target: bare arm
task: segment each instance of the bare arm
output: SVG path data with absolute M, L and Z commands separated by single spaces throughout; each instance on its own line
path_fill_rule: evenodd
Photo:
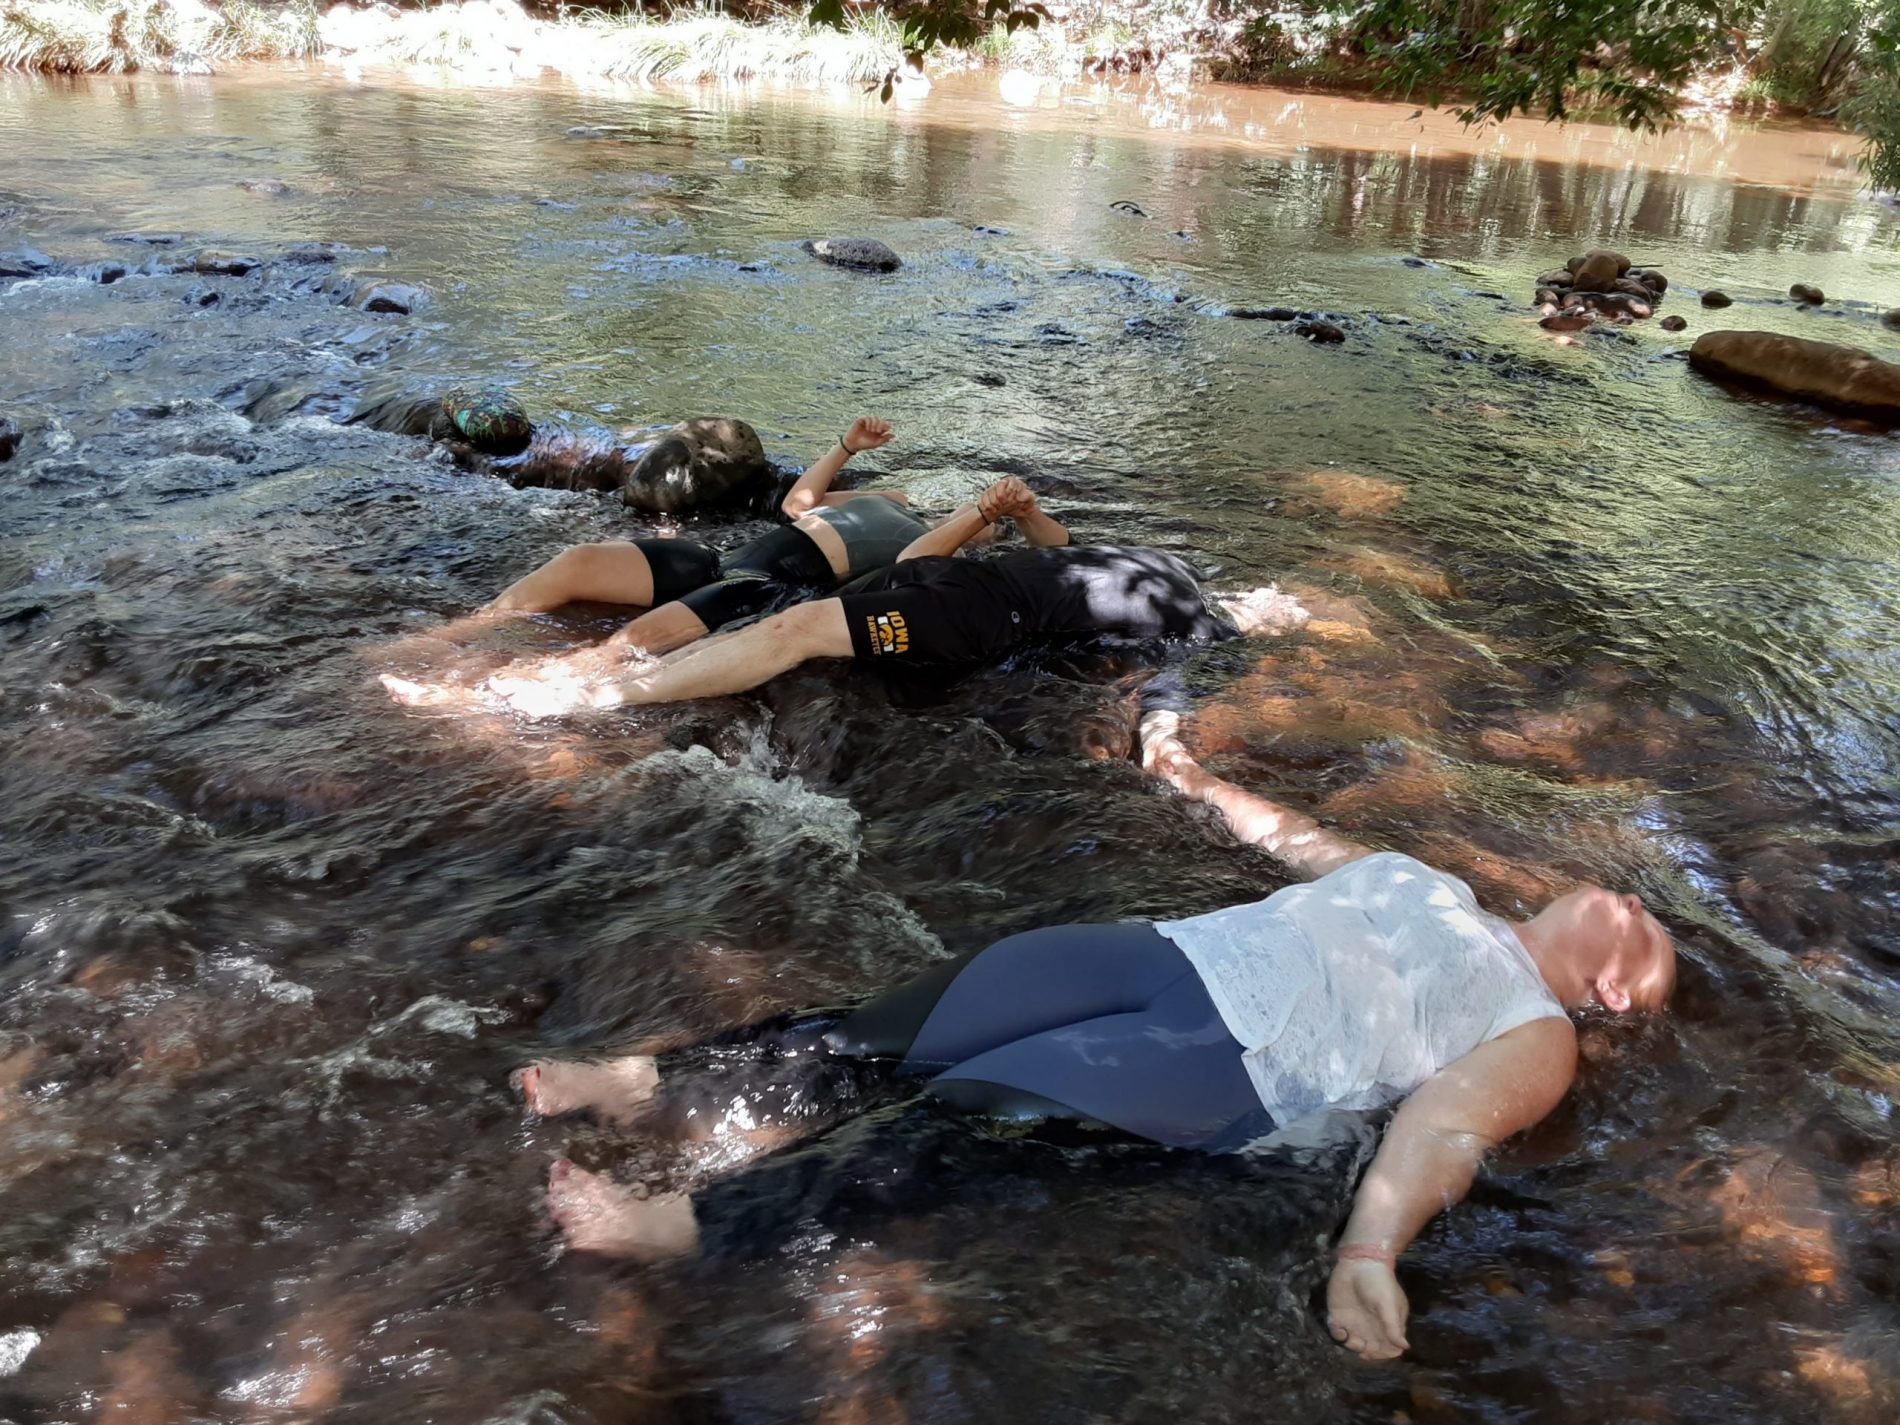
M 1012 476 L 989 485 L 973 502 L 960 508 L 908 545 L 898 556 L 898 561 L 935 556 L 949 556 L 990 528 L 1000 516 L 1013 513 L 1023 499 L 1033 500 L 1025 486 Z
M 1303 878 L 1316 878 L 1374 852 L 1371 848 L 1330 831 L 1310 817 L 1213 776 L 1194 760 L 1178 739 L 1179 716 L 1171 712 L 1155 712 L 1143 718 L 1141 728 L 1144 767 L 1191 798 L 1208 804 L 1220 813 L 1238 839 L 1262 847 Z
M 1042 510 L 1031 494 L 1026 508 L 1018 507 L 1012 515 L 1017 528 L 1032 547 L 1055 547 L 1070 544 L 1070 535 L 1065 526 Z
M 1542 1120 L 1561 1100 L 1575 1078 L 1576 1033 L 1566 1019 L 1542 1018 L 1524 1024 L 1464 1055 L 1429 1079 L 1402 1104 L 1357 1192 L 1328 1289 L 1329 1326 L 1335 1339 L 1368 1359 L 1390 1359 L 1405 1350 L 1406 1299 L 1393 1271 L 1394 1260 L 1433 1216 L 1466 1196 L 1484 1155 L 1502 1141 Z
M 781 503 L 782 512 L 795 521 L 826 500 L 832 483 L 851 456 L 888 444 L 895 437 L 888 423 L 873 417 L 858 417 L 841 440 L 803 472 Z

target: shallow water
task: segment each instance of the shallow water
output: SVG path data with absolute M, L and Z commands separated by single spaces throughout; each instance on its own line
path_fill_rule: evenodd
M 106 235 L 134 228 L 267 255 L 312 238 L 349 244 L 343 267 L 424 282 L 436 299 L 415 317 L 370 317 L 291 290 L 298 274 L 37 281 L 0 292 L 0 405 L 29 435 L 0 476 L 5 832 L 0 858 L 0 1417 L 36 1420 L 1622 1420 L 1886 1421 L 1898 1408 L 1900 745 L 1900 443 L 1706 385 L 1679 360 L 1714 285 L 1739 299 L 1720 320 L 1900 351 L 1876 310 L 1900 304 L 1900 221 L 1853 193 L 1839 138 L 1785 132 L 1663 142 L 1534 126 L 1475 141 L 1400 107 L 1236 91 L 1015 90 L 1007 107 L 969 80 L 889 110 L 855 93 L 502 91 L 237 75 L 216 81 L 0 79 L 0 250 L 28 241 L 71 263 L 144 255 Z M 525 1123 L 505 1075 L 531 1051 L 694 1040 L 788 1008 L 849 1003 L 938 958 L 1036 924 L 1197 911 L 1271 889 L 1275 871 L 1124 763 L 1137 668 L 1099 659 L 1028 663 L 926 691 L 809 669 L 752 698 L 559 726 L 418 717 L 392 708 L 370 675 L 382 646 L 483 598 L 567 542 L 649 529 L 607 501 L 461 476 L 407 441 L 329 422 L 371 389 L 503 381 L 541 415 L 609 425 L 733 413 L 796 465 L 863 409 L 890 416 L 901 439 L 863 470 L 944 503 L 1002 472 L 1023 473 L 1079 534 L 1182 549 L 1220 583 L 1281 578 L 1321 615 L 1307 634 L 1201 659 L 1193 738 L 1215 768 L 1464 875 L 1502 912 L 1583 876 L 1644 892 L 1692 958 L 1668 1029 L 1591 1029 L 1581 1089 L 1407 1255 L 1414 1352 L 1394 1368 L 1358 1368 L 1327 1345 L 1309 1305 L 1346 1179 L 1331 1161 L 1250 1181 L 1216 1165 L 985 1132 L 895 1103 L 760 1171 L 759 1231 L 688 1268 L 622 1271 L 555 1255 L 538 1190 L 556 1153 L 689 1187 L 766 1145 L 739 1132 L 678 1152 L 574 1123 Z M 1690 326 L 1552 343 L 1526 315 L 1532 276 L 1594 242 L 1664 268 Z M 843 231 L 884 237 L 908 262 L 889 279 L 817 268 L 796 241 Z M 1349 339 L 1320 348 L 1232 309 L 1283 303 L 1333 314 Z M 1853 304 L 1802 314 L 1777 296 L 1797 279 Z M 523 635 L 548 647 L 609 623 L 578 613 Z M 759 526 L 707 523 L 721 545 Z

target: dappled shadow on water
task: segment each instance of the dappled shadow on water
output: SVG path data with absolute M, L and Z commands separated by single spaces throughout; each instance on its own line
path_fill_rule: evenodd
M 1235 1419 L 1892 1419 L 1900 1157 L 1893 1128 L 1896 878 L 1893 447 L 1695 387 L 1648 343 L 1560 353 L 1440 273 L 1353 246 L 1391 230 L 1345 225 L 1330 256 L 1291 248 L 1226 158 L 1102 142 L 1110 176 L 1072 168 L 1066 139 L 912 135 L 926 191 L 894 218 L 914 264 L 889 281 L 795 266 L 790 239 L 902 195 L 851 124 L 655 112 L 644 167 L 536 138 L 489 169 L 375 157 L 404 133 L 378 93 L 319 96 L 171 169 L 222 193 L 222 153 L 323 168 L 342 192 L 234 221 L 232 242 L 382 235 L 405 245 L 346 263 L 414 267 L 441 300 L 415 319 L 370 319 L 264 277 L 219 280 L 220 304 L 186 305 L 195 277 L 35 283 L 0 297 L 0 412 L 25 417 L 27 444 L 0 472 L 0 732 L 9 743 L 0 881 L 0 1342 L 33 1347 L 0 1383 L 0 1415 L 66 1421 L 137 1405 L 158 1419 Z M 1340 1163 L 1265 1185 L 1228 1164 L 994 1132 L 896 1100 L 754 1168 L 741 1230 L 702 1261 L 655 1273 L 557 1257 L 540 1200 L 548 1160 L 565 1152 L 661 1186 L 721 1165 L 593 1124 L 526 1122 L 506 1074 L 533 1053 L 685 1045 L 790 1009 L 850 1004 L 942 958 L 1041 923 L 1189 913 L 1266 894 L 1282 875 L 1125 760 L 1151 660 L 1124 649 L 1025 655 L 969 678 L 895 684 L 811 665 L 751 697 L 551 724 L 405 713 L 373 681 L 387 644 L 474 605 L 567 543 L 653 531 L 609 502 L 463 475 L 414 442 L 329 422 L 374 379 L 427 388 L 495 372 L 574 424 L 683 416 L 730 403 L 787 460 L 818 451 L 862 405 L 900 424 L 876 482 L 946 506 L 999 472 L 1022 472 L 1083 537 L 1175 550 L 1224 587 L 1277 578 L 1312 614 L 1295 636 L 1228 643 L 1184 662 L 1189 739 L 1214 769 L 1465 876 L 1497 911 L 1526 910 L 1580 877 L 1643 891 L 1690 957 L 1674 1023 L 1643 1030 L 1588 1024 L 1580 1090 L 1407 1255 L 1415 1351 L 1398 1367 L 1361 1370 L 1332 1351 L 1309 1306 L 1349 1177 Z M 1292 286 L 1335 310 L 1399 310 L 1329 352 L 1217 315 L 1221 300 Z M 1173 266 L 1149 234 L 1100 238 L 1128 173 L 1211 212 L 1196 262 Z M 1082 186 L 1065 242 L 972 234 L 1037 163 Z M 180 197 L 121 174 L 102 196 L 126 222 L 177 216 Z M 613 626 L 603 610 L 573 610 L 517 629 L 523 647 L 557 648 Z M 486 119 L 506 139 L 585 104 L 546 95 Z M 1531 255 L 1522 208 L 1491 226 L 1486 262 Z M 531 178 L 572 210 L 492 201 Z M 411 97 L 419 133 L 472 111 Z M 703 521 L 694 532 L 728 549 L 763 526 Z M 1316 157 L 1278 181 L 1310 195 L 1333 161 Z M 1783 213 L 1759 240 L 1830 242 Z M 125 113 L 194 126 L 142 89 Z M 41 246 L 75 221 L 34 197 Z M 75 160 L 105 169 L 118 141 L 93 133 Z M 299 398 L 241 415 L 260 388 Z M 1890 237 L 1852 260 L 1891 264 Z

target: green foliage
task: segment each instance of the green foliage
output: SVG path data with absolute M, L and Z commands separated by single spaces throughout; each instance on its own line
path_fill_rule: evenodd
M 1841 117 L 1868 139 L 1868 146 L 1861 162 L 1872 186 L 1879 191 L 1900 192 L 1900 0 L 1886 0 L 1886 10 L 1870 25 L 1860 77 Z
M 1372 49 L 1388 63 L 1392 86 L 1436 105 L 1447 93 L 1462 96 L 1456 111 L 1467 122 L 1530 113 L 1560 119 L 1576 108 L 1609 113 L 1626 126 L 1653 130 L 1675 115 L 1683 86 L 1694 74 L 1730 54 L 1733 33 L 1748 26 L 1758 0 L 1516 0 L 1373 0 L 1362 28 L 1381 38 Z
M 889 10 L 901 26 L 904 58 L 919 69 L 930 52 L 939 47 L 969 49 L 976 48 L 994 26 L 1001 25 L 1008 36 L 1023 28 L 1036 28 L 1050 12 L 1040 3 L 1017 4 L 1015 0 L 901 0 Z M 850 23 L 843 0 L 811 0 L 807 13 L 811 24 L 844 31 Z M 884 77 L 881 96 L 888 100 L 893 92 L 894 72 Z
M 787 19 L 748 25 L 714 9 L 684 10 L 665 20 L 640 17 L 589 20 L 590 42 L 598 72 L 619 80 L 695 80 L 768 76 L 813 81 L 883 82 L 903 61 L 902 34 L 894 22 L 878 14 L 855 18 L 841 31 Z

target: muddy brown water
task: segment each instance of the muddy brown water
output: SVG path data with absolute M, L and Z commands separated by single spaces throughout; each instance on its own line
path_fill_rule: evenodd
M 1875 310 L 1900 304 L 1900 222 L 1856 193 L 1840 136 L 1736 127 L 1646 143 L 1587 127 L 1468 135 L 1405 107 L 1215 89 L 1190 95 L 964 80 L 889 110 L 854 92 L 496 90 L 268 73 L 206 81 L 0 79 L 0 250 L 29 242 L 67 263 L 143 260 L 127 229 L 267 256 L 310 239 L 346 244 L 342 267 L 424 283 L 435 301 L 413 317 L 365 316 L 293 289 L 299 272 L 0 283 L 0 407 L 28 436 L 0 477 L 0 723 L 6 746 L 0 910 L 0 1419 L 263 1421 L 1891 1421 L 1900 1402 L 1900 1034 L 1899 442 L 1703 384 L 1681 362 L 1711 286 L 1738 299 L 1723 319 L 1900 352 Z M 580 426 L 739 414 L 795 465 L 868 409 L 901 434 L 864 472 L 944 503 L 1003 471 L 1025 474 L 1080 534 L 1181 549 L 1219 583 L 1282 579 L 1320 615 L 1299 637 L 1228 647 L 1192 663 L 1194 741 L 1216 769 L 1465 875 L 1503 912 L 1583 876 L 1643 892 L 1679 933 L 1690 963 L 1667 1027 L 1588 1029 L 1581 1087 L 1407 1254 L 1414 1351 L 1383 1369 L 1342 1359 L 1310 1308 L 1348 1182 L 1341 1162 L 1232 1167 L 953 1122 L 896 1101 L 757 1165 L 758 1231 L 696 1264 L 643 1272 L 559 1256 L 538 1202 L 547 1161 L 564 1151 L 663 1186 L 733 1170 L 771 1139 L 734 1133 L 682 1150 L 522 1115 L 505 1076 L 528 1053 L 697 1039 L 792 1007 L 847 1004 L 944 955 L 1047 922 L 1190 912 L 1265 893 L 1277 872 L 1122 761 L 1140 665 L 1093 656 L 1029 660 L 945 687 L 892 689 L 839 669 L 804 670 L 755 697 L 564 725 L 419 718 L 391 707 L 369 675 L 379 648 L 481 599 L 567 542 L 649 529 L 595 496 L 512 489 L 445 468 L 414 443 L 329 421 L 382 382 L 422 389 L 461 378 L 509 384 L 537 413 Z M 1645 326 L 1560 347 L 1527 319 L 1531 278 L 1594 241 L 1665 269 L 1688 334 Z M 828 232 L 883 237 L 908 263 L 885 279 L 818 268 L 795 245 Z M 1232 310 L 1283 303 L 1334 316 L 1348 340 L 1322 348 Z M 582 610 L 520 635 L 538 647 L 611 625 Z M 1807 314 L 1778 298 L 1797 279 L 1840 300 Z M 761 526 L 707 520 L 698 532 L 729 546 Z

